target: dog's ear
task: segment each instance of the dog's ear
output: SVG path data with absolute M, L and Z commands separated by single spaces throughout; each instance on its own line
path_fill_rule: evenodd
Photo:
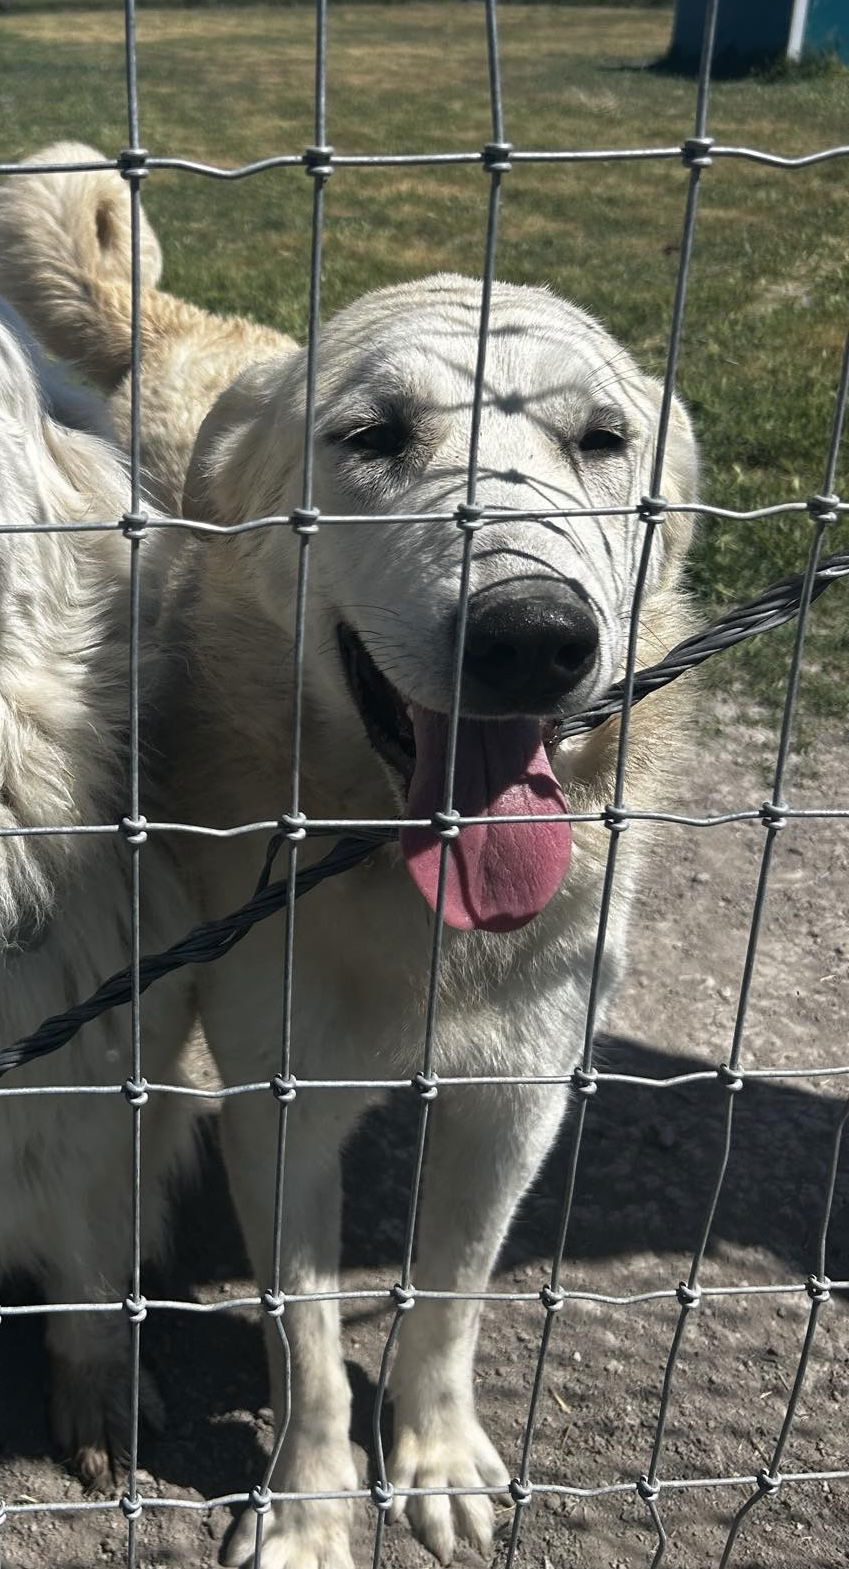
M 231 525 L 281 510 L 287 481 L 297 461 L 298 435 L 302 421 L 292 417 L 282 362 L 275 360 L 252 365 L 220 396 L 200 426 L 189 464 L 183 492 L 183 516 L 189 519 Z
M 40 427 L 42 411 L 37 371 L 34 361 L 35 344 L 21 318 L 5 301 L 0 300 L 0 416 L 16 421 L 27 431 Z
M 691 503 L 697 499 L 700 475 L 699 449 L 689 414 L 683 402 L 675 395 L 672 402 L 661 487 L 663 496 L 671 503 Z M 680 568 L 691 543 L 695 524 L 693 514 L 670 512 L 664 521 L 663 530 L 667 548 L 667 557 L 675 572 Z M 650 384 L 652 397 L 659 416 L 663 390 L 662 383 L 651 378 Z
M 125 473 L 112 448 L 101 439 L 99 425 L 106 422 L 99 400 L 68 381 L 60 364 L 48 361 L 22 322 L 5 302 L 0 302 L 0 504 L 18 524 L 119 517 L 128 503 L 128 488 Z M 90 407 L 95 433 L 68 427 L 60 418 L 70 402 L 77 414 Z

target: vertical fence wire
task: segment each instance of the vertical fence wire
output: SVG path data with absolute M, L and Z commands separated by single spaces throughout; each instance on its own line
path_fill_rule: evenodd
M 550 1278 L 540 1297 L 546 1314 L 524 1431 L 519 1474 L 511 1485 L 515 1509 L 505 1569 L 512 1569 L 519 1543 L 522 1515 L 532 1496 L 530 1469 L 532 1445 L 544 1375 L 556 1315 L 563 1307 L 561 1281 L 588 1105 L 598 1088 L 593 1061 L 595 1036 L 604 980 L 604 961 L 621 833 L 629 826 L 623 811 L 631 720 L 631 705 L 637 662 L 641 609 L 649 575 L 654 537 L 668 509 L 661 490 L 682 338 L 702 171 L 709 163 L 706 133 L 710 83 L 719 0 L 707 0 L 696 101 L 694 134 L 683 150 L 689 176 L 678 267 L 652 471 L 650 496 L 643 498 L 640 511 L 644 533 L 630 612 L 613 800 L 604 820 L 610 835 L 598 917 L 597 933 L 585 1022 L 582 1062 L 573 1077 L 573 1088 L 579 1096 Z M 656 1508 L 656 1496 L 645 1497 L 659 1538 L 658 1564 L 665 1547 L 665 1534 Z
M 291 524 L 298 555 L 292 654 L 292 720 L 290 794 L 291 805 L 288 817 L 288 886 L 285 910 L 281 1066 L 270 1087 L 278 1106 L 278 1131 L 275 1170 L 271 1284 L 262 1301 L 276 1328 L 284 1369 L 284 1405 L 260 1486 L 250 1494 L 256 1513 L 254 1569 L 261 1569 L 263 1526 L 269 1507 L 272 1478 L 286 1439 L 292 1416 L 292 1353 L 284 1323 L 285 1297 L 281 1281 L 286 1147 L 289 1113 L 297 1092 L 292 1073 L 292 1038 L 295 955 L 295 895 L 300 845 L 305 838 L 300 790 L 310 544 L 319 527 L 319 509 L 315 506 L 314 485 L 315 424 L 320 323 L 325 186 L 332 169 L 332 149 L 326 145 L 326 96 L 328 0 L 315 0 L 314 144 L 304 155 L 304 170 L 313 181 L 301 505 L 293 512 Z
M 140 974 L 141 944 L 141 850 L 146 837 L 141 814 L 139 732 L 140 698 L 140 632 L 141 550 L 146 519 L 140 510 L 141 480 L 141 214 L 140 186 L 144 170 L 140 142 L 135 0 L 124 0 L 127 115 L 129 145 L 124 161 L 124 173 L 129 185 L 131 254 L 130 488 L 131 514 L 123 520 L 130 553 L 129 706 L 129 771 L 130 815 L 124 826 L 131 859 L 131 1077 L 125 1091 L 132 1115 L 132 1214 L 131 1223 L 132 1275 L 130 1295 L 126 1303 L 131 1343 L 129 1460 L 127 1486 L 120 1504 L 127 1521 L 127 1569 L 137 1569 L 139 1528 L 142 1516 L 137 1484 L 140 1405 L 140 1354 L 141 1328 L 146 1311 L 141 1292 L 141 1222 L 142 1111 L 147 1098 L 143 1074 Z
M 502 175 L 509 171 L 509 145 L 505 142 L 500 72 L 496 0 L 485 0 L 485 19 L 492 141 L 484 151 L 484 165 L 490 179 L 467 467 L 465 501 L 457 507 L 456 526 L 462 531 L 462 549 L 448 722 L 440 853 L 424 1031 L 422 1066 L 412 1083 L 419 1097 L 418 1125 L 404 1242 L 401 1278 L 395 1289 L 395 1310 L 382 1356 L 373 1413 L 373 1436 L 378 1470 L 372 1497 L 377 1507 L 372 1568 L 380 1569 L 387 1510 L 392 1496 L 382 1442 L 381 1423 L 391 1362 L 405 1313 L 414 1307 L 412 1264 L 431 1108 L 439 1089 L 434 1072 L 439 986 L 441 973 L 448 860 L 452 843 L 459 833 L 453 801 L 455 765 L 462 698 L 463 667 L 474 535 L 483 523 L 483 510 L 477 504 L 478 455 L 484 400 L 487 351 L 498 232 Z

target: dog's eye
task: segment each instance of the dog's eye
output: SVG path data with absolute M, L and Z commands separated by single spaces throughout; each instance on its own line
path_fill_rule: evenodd
M 399 415 L 388 417 L 349 432 L 342 433 L 333 438 L 340 445 L 354 452 L 365 460 L 401 458 L 410 444 L 412 432 L 408 422 Z
M 617 452 L 622 450 L 626 444 L 626 436 L 622 430 L 599 426 L 587 429 L 578 444 L 580 452 Z

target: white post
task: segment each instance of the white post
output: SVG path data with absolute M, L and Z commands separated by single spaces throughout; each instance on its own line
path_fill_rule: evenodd
M 787 60 L 798 61 L 803 53 L 805 36 L 805 31 L 808 15 L 810 0 L 794 0 L 787 46 Z

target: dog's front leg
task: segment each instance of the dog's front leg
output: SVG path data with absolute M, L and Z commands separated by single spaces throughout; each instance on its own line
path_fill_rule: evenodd
M 285 1357 L 280 1328 L 285 1332 L 291 1364 L 291 1416 L 270 1486 L 273 1492 L 347 1491 L 357 1486 L 358 1479 L 349 1438 L 350 1390 L 341 1353 L 338 1304 L 330 1300 L 286 1304 L 280 1324 L 269 1316 L 266 1325 L 274 1413 L 278 1431 L 287 1407 Z M 361 1097 L 327 1092 L 300 1093 L 288 1112 L 282 1215 L 280 1288 L 286 1295 L 331 1291 L 337 1288 L 340 1216 L 339 1148 L 362 1109 Z M 271 1272 L 278 1115 L 274 1104 L 258 1106 L 254 1096 L 227 1100 L 222 1120 L 225 1157 L 231 1186 L 260 1291 L 272 1285 Z M 262 1569 L 354 1569 L 349 1547 L 350 1505 L 342 1500 L 276 1503 L 263 1522 Z M 247 1510 L 226 1549 L 226 1564 L 253 1564 L 256 1522 L 252 1508 Z
M 416 1288 L 454 1292 L 484 1290 L 513 1212 L 553 1140 L 564 1108 L 565 1093 L 556 1088 L 443 1087 L 433 1108 L 415 1271 Z M 418 1299 L 404 1318 L 389 1388 L 394 1401 L 395 1439 L 388 1471 L 395 1487 L 448 1488 L 507 1487 L 508 1471 L 477 1419 L 474 1406 L 473 1365 L 480 1310 L 477 1302 Z M 493 1508 L 488 1495 L 396 1497 L 392 1507 L 394 1519 L 406 1512 L 417 1534 L 443 1564 L 451 1561 L 457 1533 L 487 1554 L 492 1546 Z

